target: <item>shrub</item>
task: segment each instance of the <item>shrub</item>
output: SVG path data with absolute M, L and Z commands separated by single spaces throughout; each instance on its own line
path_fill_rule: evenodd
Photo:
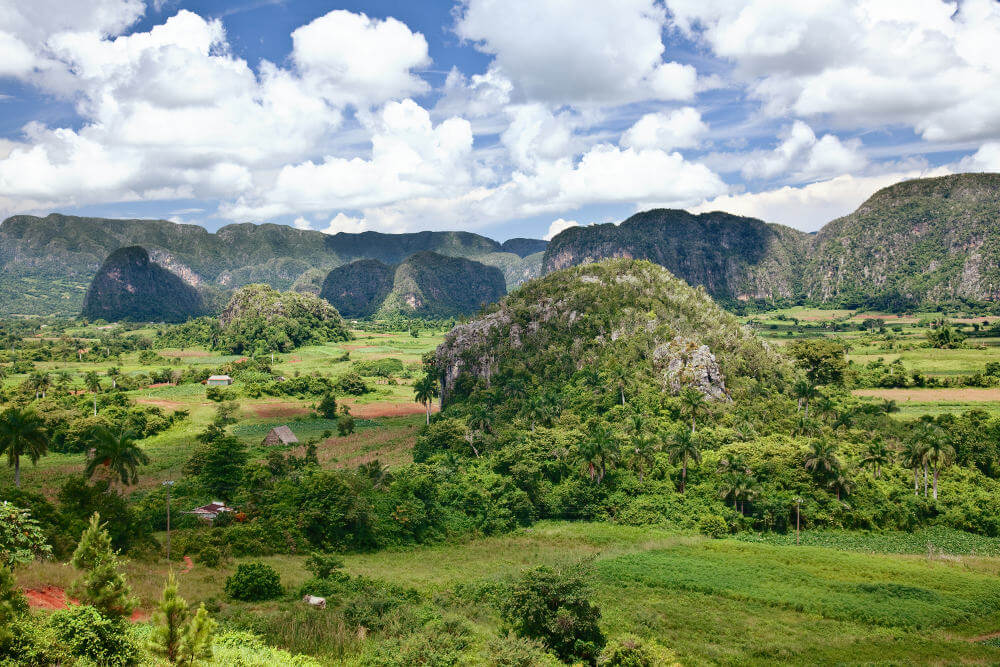
M 219 548 L 210 544 L 202 548 L 198 555 L 198 562 L 210 568 L 215 568 L 220 565 L 222 558 L 222 554 Z
M 88 605 L 74 606 L 54 612 L 50 618 L 49 623 L 54 632 L 57 645 L 73 657 L 86 658 L 101 665 L 120 666 L 134 664 L 139 656 L 139 649 L 130 629 L 128 621 L 109 619 L 98 612 L 94 607 Z
M 227 595 L 234 599 L 246 601 L 259 601 L 272 599 L 281 595 L 283 591 L 278 573 L 271 567 L 262 562 L 240 564 L 232 576 L 227 578 L 225 585 L 225 591 Z
M 724 518 L 717 515 L 703 515 L 699 521 L 698 526 L 699 531 L 704 535 L 717 539 L 721 538 L 729 533 L 729 527 Z
M 318 406 L 317 410 L 323 418 L 331 420 L 336 418 L 337 412 L 337 403 L 335 397 L 330 393 L 326 393 L 323 397 Z
M 673 652 L 659 644 L 654 640 L 645 640 L 633 635 L 625 635 L 610 642 L 599 656 L 598 664 L 610 667 L 666 667 L 678 664 Z
M 579 565 L 555 570 L 544 566 L 526 572 L 512 585 L 508 596 L 501 604 L 501 615 L 507 627 L 520 636 L 540 641 L 565 662 L 593 660 L 606 642 L 598 625 L 600 610 L 588 600 L 591 590 L 583 569 Z
M 552 654 L 548 653 L 540 642 L 512 634 L 508 634 L 504 636 L 497 637 L 490 641 L 483 659 L 484 663 L 488 663 L 497 667 L 554 667 L 561 664 Z
M 312 552 L 306 561 L 305 565 L 306 569 L 320 579 L 326 579 L 330 578 L 332 574 L 344 566 L 343 558 L 336 554 L 326 554 L 319 552 Z
M 371 392 L 372 388 L 367 384 L 357 372 L 353 371 L 349 371 L 336 380 L 336 388 L 342 392 L 351 395 L 361 395 Z
M 352 415 L 346 414 L 341 414 L 337 421 L 338 434 L 342 437 L 344 437 L 353 433 L 355 429 L 355 421 Z

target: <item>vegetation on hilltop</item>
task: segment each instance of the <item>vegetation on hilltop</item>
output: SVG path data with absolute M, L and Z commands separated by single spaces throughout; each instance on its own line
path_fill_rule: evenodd
M 355 319 L 368 317 L 377 312 L 393 287 L 395 268 L 379 261 L 366 259 L 358 260 L 331 270 L 324 280 L 319 296 L 329 302 L 345 317 Z

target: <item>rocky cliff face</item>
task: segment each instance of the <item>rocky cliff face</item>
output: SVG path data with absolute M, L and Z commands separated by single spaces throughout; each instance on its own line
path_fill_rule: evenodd
M 87 290 L 81 315 L 89 319 L 178 322 L 204 313 L 204 305 L 198 291 L 176 275 L 159 265 L 150 261 L 149 253 L 142 247 L 126 247 L 113 252 L 104 262 Z
M 795 299 L 801 291 L 800 278 L 809 243 L 808 235 L 786 227 L 719 212 L 694 215 L 681 210 L 658 209 L 636 214 L 619 225 L 609 224 L 571 228 L 557 235 L 549 244 L 543 260 L 543 272 L 610 258 L 645 259 L 657 263 L 691 284 L 704 286 L 710 295 L 724 302 L 787 299 Z
M 324 279 L 320 297 L 330 302 L 345 318 L 362 318 L 370 316 L 379 310 L 392 289 L 395 271 L 395 267 L 387 265 L 377 260 L 359 260 L 334 269 Z
M 650 262 L 620 259 L 582 265 L 558 271 L 529 283 L 500 302 L 493 311 L 454 328 L 435 352 L 435 361 L 442 385 L 442 404 L 463 400 L 477 391 L 488 391 L 495 378 L 503 377 L 509 386 L 512 378 L 538 395 L 550 384 L 561 385 L 586 369 L 602 371 L 616 367 L 623 368 L 627 375 L 662 387 L 664 391 L 675 395 L 685 387 L 695 387 L 711 400 L 728 400 L 727 378 L 782 376 L 788 370 L 779 356 L 716 304 L 703 290 L 694 288 Z

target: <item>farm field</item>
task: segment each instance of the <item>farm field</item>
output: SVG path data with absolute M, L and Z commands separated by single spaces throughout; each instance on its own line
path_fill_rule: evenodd
M 673 649 L 683 664 L 812 664 L 881 662 L 914 663 L 998 662 L 1000 648 L 984 643 L 984 637 L 1000 631 L 1000 558 L 939 553 L 936 557 L 865 553 L 839 548 L 751 543 L 713 539 L 650 528 L 632 528 L 599 523 L 543 522 L 514 534 L 459 543 L 345 556 L 347 573 L 376 577 L 413 588 L 444 617 L 461 617 L 471 626 L 474 643 L 496 629 L 500 622 L 496 611 L 474 591 L 486 591 L 537 565 L 561 565 L 587 559 L 595 581 L 595 600 L 602 612 L 601 626 L 610 637 L 625 632 L 654 637 Z M 181 576 L 182 591 L 189 600 L 221 599 L 221 582 L 238 560 L 213 570 L 197 565 Z M 130 564 L 127 572 L 146 608 L 158 597 L 165 565 Z M 72 572 L 65 566 L 37 563 L 19 574 L 20 583 L 28 588 L 68 585 Z M 256 627 L 272 643 L 308 651 L 308 633 L 275 621 Z M 285 585 L 294 588 L 307 579 L 302 557 L 279 556 L 257 559 L 276 567 Z M 365 645 L 355 637 L 348 637 L 316 656 L 325 664 L 350 663 Z M 265 617 L 298 602 L 287 600 L 262 604 L 226 603 L 219 616 L 238 618 L 241 612 L 254 611 Z

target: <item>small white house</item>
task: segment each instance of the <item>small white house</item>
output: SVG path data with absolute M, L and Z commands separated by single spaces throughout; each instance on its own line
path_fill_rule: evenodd
M 195 508 L 187 513 L 196 515 L 199 518 L 210 523 L 214 521 L 219 514 L 226 512 L 232 512 L 233 508 L 227 507 L 222 501 L 213 501 L 213 502 L 203 506 Z
M 230 376 L 226 375 L 212 375 L 206 380 L 206 385 L 211 386 L 230 386 L 234 380 Z

